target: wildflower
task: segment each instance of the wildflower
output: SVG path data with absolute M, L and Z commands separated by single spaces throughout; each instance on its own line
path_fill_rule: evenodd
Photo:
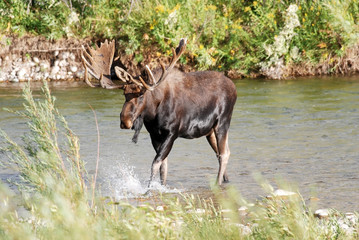
M 203 49 L 204 47 L 201 43 L 199 47 L 201 49 Z
M 219 69 L 223 67 L 221 66 L 220 64 L 218 67 Z
M 233 23 L 232 28 L 240 30 L 241 28 L 242 30 L 242 26 L 235 24 L 234 25 Z
M 228 29 L 228 25 L 225 25 L 225 29 Z
M 306 20 L 304 17 L 302 20 L 303 24 Z
M 317 46 L 320 48 L 326 48 L 327 47 L 326 43 L 321 42 L 321 44 L 320 42 Z
M 251 8 L 249 7 L 245 7 L 244 10 L 244 12 L 247 12 L 251 10 Z
M 171 13 L 176 11 L 180 8 L 180 4 L 177 4 L 173 9 L 169 10 L 168 11 L 169 14 L 171 14 Z
M 156 56 L 159 57 L 161 57 L 161 53 L 160 52 L 156 52 Z
M 312 12 L 314 9 L 314 7 L 312 5 L 310 9 Z
M 233 55 L 234 55 L 235 51 L 233 49 L 229 52 Z
M 319 10 L 317 13 L 317 16 L 321 15 L 320 14 Z
M 162 5 L 159 5 L 155 7 L 155 10 L 158 14 L 158 12 L 163 13 L 165 9 L 166 8 Z
M 213 5 L 209 5 L 208 8 L 209 9 L 214 11 L 218 8 L 217 7 Z
M 266 17 L 270 18 L 274 18 L 274 14 L 272 13 L 270 13 L 266 15 L 268 16 Z
M 240 18 L 238 18 L 235 22 L 240 24 L 240 23 L 244 21 Z
M 256 1 L 254 1 L 253 4 L 254 7 L 258 5 L 258 2 Z

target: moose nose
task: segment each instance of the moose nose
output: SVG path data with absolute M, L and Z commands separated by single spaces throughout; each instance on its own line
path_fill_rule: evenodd
M 120 127 L 122 128 L 120 129 L 131 129 L 132 125 L 131 121 L 121 121 Z

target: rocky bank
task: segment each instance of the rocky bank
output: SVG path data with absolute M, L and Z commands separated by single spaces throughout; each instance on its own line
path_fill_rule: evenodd
M 13 82 L 19 82 L 31 80 L 38 81 L 36 80 L 47 79 L 52 81 L 63 80 L 82 80 L 85 72 L 80 59 L 81 45 L 88 42 L 84 40 L 65 39 L 56 41 L 50 41 L 41 37 L 32 37 L 26 36 L 21 38 L 9 37 L 2 36 L 4 37 L 0 37 L 0 82 L 8 81 Z
M 21 37 L 5 36 L 0 36 L 0 82 L 11 82 L 38 81 L 44 79 L 51 81 L 58 81 L 62 80 L 71 81 L 75 81 L 84 80 L 84 68 L 82 64 L 81 57 L 82 45 L 91 45 L 92 42 L 99 44 L 100 40 L 97 41 L 89 39 L 80 40 L 76 39 L 71 39 L 49 40 L 43 37 L 37 36 L 25 36 Z M 131 55 L 126 55 L 121 47 L 117 46 L 115 56 L 120 56 L 120 61 L 125 69 L 134 75 L 140 74 L 140 70 L 147 64 L 152 68 L 159 66 L 159 60 L 167 64 L 170 56 L 162 56 L 160 57 L 156 55 L 156 49 L 149 50 L 143 54 L 144 58 L 142 62 L 139 63 L 135 61 L 135 54 Z M 180 69 L 184 71 L 194 71 L 193 67 L 180 65 Z
M 11 82 L 38 81 L 44 79 L 51 81 L 57 81 L 62 80 L 73 81 L 84 80 L 84 70 L 81 60 L 81 46 L 95 42 L 100 43 L 100 40 L 82 39 L 71 39 L 49 40 L 43 37 L 37 36 L 26 36 L 20 37 L 0 35 L 0 82 Z M 282 68 L 283 78 L 289 78 L 301 76 L 318 76 L 334 74 L 335 75 L 351 75 L 359 73 L 359 44 L 347 49 L 342 57 L 331 57 L 319 63 L 290 63 Z M 115 56 L 120 56 L 120 60 L 126 70 L 131 74 L 136 75 L 140 74 L 140 70 L 147 64 L 152 68 L 159 66 L 159 60 L 168 64 L 170 56 L 159 55 L 156 46 L 141 53 L 144 59 L 140 62 L 135 62 L 137 52 L 131 55 L 126 55 L 124 49 L 117 45 Z M 195 71 L 195 62 L 178 66 L 184 72 Z M 224 73 L 231 78 L 238 78 L 245 77 L 243 74 L 235 70 L 230 70 Z M 256 73 L 249 73 L 249 77 L 270 77 L 270 74 Z

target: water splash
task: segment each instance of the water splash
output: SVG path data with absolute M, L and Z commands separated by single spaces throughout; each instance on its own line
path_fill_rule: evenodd
M 128 164 L 129 160 L 123 157 L 122 161 L 118 161 L 118 163 L 110 168 L 103 169 L 102 174 L 102 183 L 103 187 L 102 190 L 105 194 L 114 198 L 117 200 L 122 199 L 142 197 L 151 197 L 147 193 L 150 191 L 148 190 L 163 193 L 177 193 L 183 191 L 181 190 L 161 185 L 159 181 L 154 181 L 149 188 L 148 183 L 149 174 L 145 176 L 138 176 L 136 173 L 136 168 Z

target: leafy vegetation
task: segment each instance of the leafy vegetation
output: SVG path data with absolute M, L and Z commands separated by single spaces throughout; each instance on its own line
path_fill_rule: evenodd
M 198 0 L 180 1 L 166 0 L 162 1 L 144 0 L 119 1 L 109 0 L 46 0 L 42 1 L 20 0 L 5 0 L 0 3 L 0 32 L 6 33 L 43 35 L 50 39 L 66 37 L 104 39 L 102 38 L 116 39 L 128 55 L 133 54 L 135 60 L 142 61 L 145 54 L 150 51 L 158 56 L 170 54 L 170 49 L 182 37 L 186 36 L 189 40 L 187 56 L 181 62 L 194 64 L 198 69 L 208 69 L 231 70 L 247 76 L 251 73 L 258 73 L 262 69 L 259 63 L 270 61 L 271 56 L 266 51 L 266 46 L 278 42 L 277 39 L 286 27 L 286 13 L 293 1 L 281 0 L 234 1 L 230 0 Z M 358 43 L 359 27 L 358 29 L 359 6 L 356 0 L 326 0 L 310 1 L 300 0 L 295 2 L 297 8 L 293 14 L 297 15 L 300 25 L 293 28 L 293 37 L 286 43 L 288 49 L 279 56 L 280 60 L 286 65 L 301 63 L 317 63 L 326 61 L 333 62 L 335 57 L 344 55 L 346 49 Z
M 23 144 L 18 144 L 10 139 L 4 132 L 0 131 L 2 151 L 10 157 L 10 166 L 15 168 L 22 177 L 16 182 L 20 193 L 15 194 L 6 188 L 4 184 L 0 184 L 0 239 L 175 239 L 357 239 L 359 227 L 357 213 L 350 219 L 335 211 L 326 219 L 317 219 L 298 193 L 284 200 L 276 198 L 270 185 L 264 181 L 260 184 L 273 196 L 253 204 L 246 202 L 233 188 L 228 188 L 224 191 L 214 188 L 216 203 L 209 199 L 202 199 L 193 195 L 163 196 L 156 203 L 134 206 L 125 201 L 114 203 L 109 199 L 104 199 L 97 189 L 95 195 L 89 194 L 89 189 L 95 189 L 94 180 L 86 172 L 84 161 L 79 156 L 79 140 L 69 128 L 65 120 L 55 107 L 55 100 L 45 83 L 42 97 L 34 99 L 28 85 L 24 90 L 24 111 L 16 112 L 28 120 L 29 131 L 24 137 Z M 22 218 L 18 212 L 22 212 Z

